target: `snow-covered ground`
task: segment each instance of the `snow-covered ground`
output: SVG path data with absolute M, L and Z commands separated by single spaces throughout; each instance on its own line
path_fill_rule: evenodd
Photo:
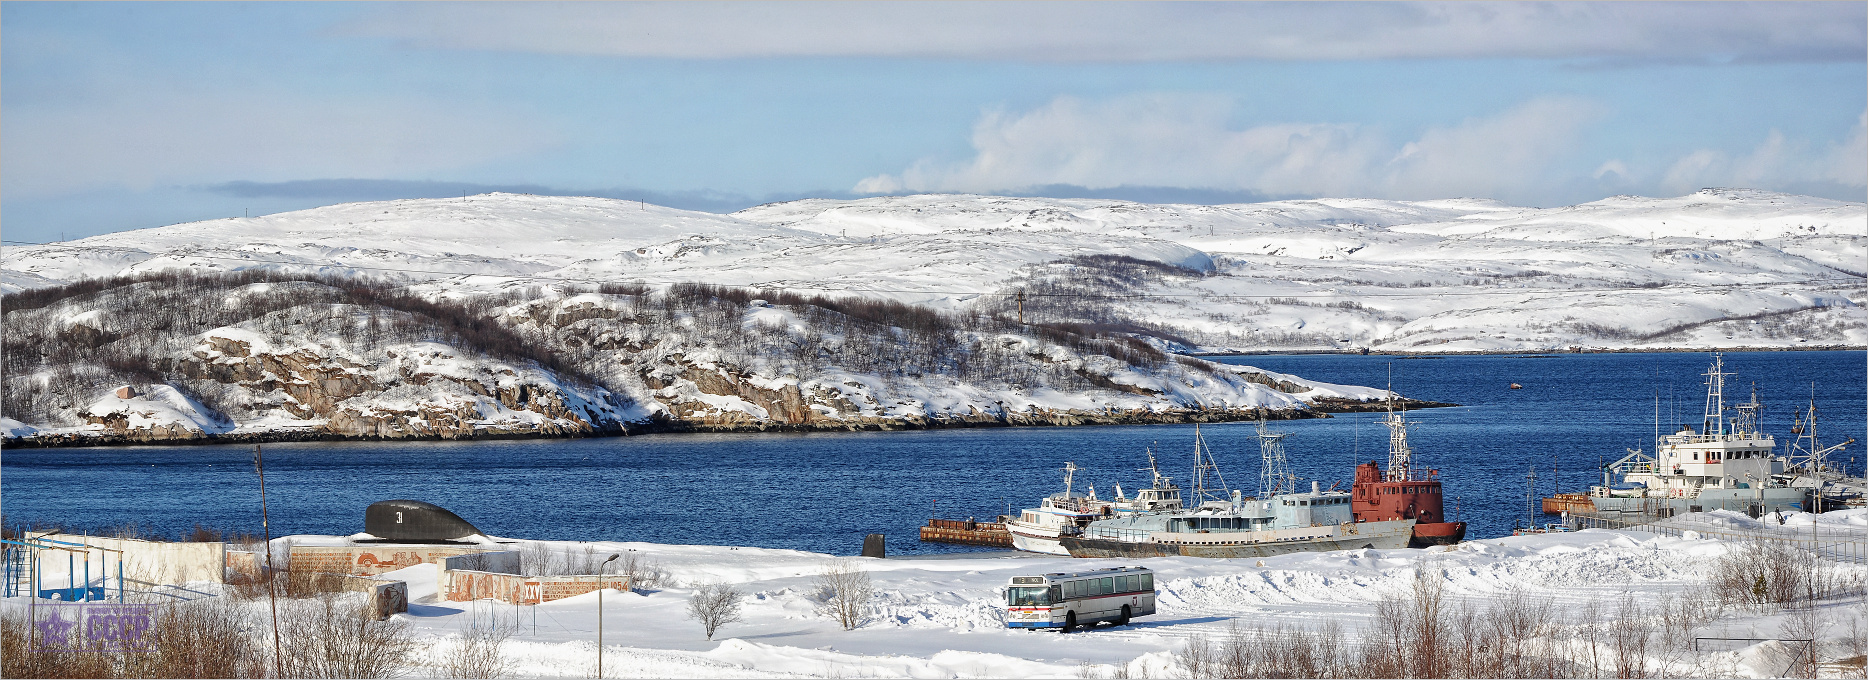
M 1319 627 L 1334 620 L 1356 637 L 1373 622 L 1378 601 L 1409 592 L 1419 571 L 1442 584 L 1453 605 L 1484 606 L 1514 592 L 1551 603 L 1558 623 L 1581 623 L 1580 616 L 1613 616 L 1628 601 L 1639 615 L 1658 618 L 1662 600 L 1702 595 L 1728 542 L 1627 531 L 1586 531 L 1471 541 L 1452 547 L 1300 553 L 1258 560 L 1146 559 L 1156 573 L 1160 612 L 1123 627 L 1101 626 L 1067 635 L 1003 627 L 1000 588 L 1014 575 L 1100 568 L 1134 561 L 1033 557 L 1026 554 L 979 553 L 928 558 L 867 559 L 759 548 L 614 542 L 544 542 L 552 550 L 605 554 L 631 551 L 666 570 L 678 584 L 642 592 L 604 591 L 604 674 L 619 677 L 862 677 L 1183 677 L 1175 657 L 1195 635 L 1220 640 L 1234 627 Z M 409 621 L 430 654 L 445 655 L 465 629 L 499 620 L 518 627 L 504 652 L 519 676 L 590 676 L 595 670 L 598 596 L 594 593 L 532 607 L 438 600 L 435 565 L 418 565 L 387 574 L 410 585 Z M 1760 677 L 1778 673 L 1774 643 L 1744 643 L 1699 653 L 1651 648 L 1652 661 L 1674 674 Z M 865 622 L 848 632 L 817 611 L 816 576 L 833 561 L 853 559 L 869 571 L 876 593 Z M 743 592 L 743 621 L 725 625 L 711 642 L 685 613 L 694 583 L 728 583 Z M 1726 607 L 1692 635 L 1733 638 L 1779 638 L 1786 614 L 1777 610 Z M 1824 603 L 1819 610 L 1829 653 L 1844 655 L 1868 619 L 1868 605 L 1854 597 Z M 1855 527 L 1864 539 L 1859 510 L 1823 516 L 1823 525 Z M 342 537 L 298 536 L 277 539 L 304 544 L 341 541 Z M 1838 565 L 1850 577 L 1868 576 L 1868 565 Z M 1809 526 L 1810 515 L 1793 515 L 1785 523 Z M 1707 515 L 1697 521 L 1728 524 L 1732 517 Z M 528 540 L 506 544 L 524 551 Z
M 1405 351 L 1657 347 L 1868 345 L 1862 279 L 1868 258 L 1868 212 L 1862 204 L 1742 189 L 1710 189 L 1677 198 L 1614 197 L 1576 206 L 1527 209 L 1472 199 L 1417 201 L 1323 199 L 1220 206 L 1142 204 L 1122 201 L 943 195 L 793 201 L 718 216 L 605 199 L 504 194 L 349 204 L 247 219 L 228 219 L 117 233 L 45 246 L 9 247 L 0 270 L 0 290 L 31 288 L 84 278 L 180 266 L 217 270 L 271 266 L 309 272 L 354 272 L 426 283 L 431 291 L 467 291 L 576 281 L 706 282 L 892 298 L 953 309 L 1046 277 L 1045 263 L 1087 255 L 1121 255 L 1206 273 L 1150 282 L 1131 292 L 1146 296 L 1107 303 L 1123 316 L 1176 329 L 1211 349 L 1369 347 Z

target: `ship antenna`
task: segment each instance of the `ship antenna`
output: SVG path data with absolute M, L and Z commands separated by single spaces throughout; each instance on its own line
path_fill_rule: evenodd
M 1279 493 L 1296 491 L 1296 477 L 1290 473 L 1282 442 L 1287 433 L 1267 431 L 1264 418 L 1260 417 L 1257 426 L 1257 433 L 1261 446 L 1261 478 L 1259 484 L 1259 498 L 1267 499 Z
M 1704 374 L 1707 378 L 1706 383 L 1708 388 L 1706 405 L 1701 435 L 1726 435 L 1726 426 L 1724 420 L 1723 386 L 1725 376 L 1730 375 L 1722 370 L 1722 352 L 1713 352 L 1713 366 Z
M 1384 423 L 1390 430 L 1390 459 L 1385 475 L 1387 481 L 1409 481 L 1411 477 L 1411 451 L 1407 442 L 1407 424 L 1402 416 L 1394 411 L 1395 395 L 1392 389 L 1392 363 L 1389 367 L 1389 386 L 1387 392 L 1387 416 Z

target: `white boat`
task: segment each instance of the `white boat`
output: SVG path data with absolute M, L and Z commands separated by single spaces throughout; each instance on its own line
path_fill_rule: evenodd
M 1655 456 L 1636 450 L 1603 468 L 1604 484 L 1591 488 L 1590 497 L 1597 511 L 1660 516 L 1723 509 L 1745 512 L 1753 516 L 1777 512 L 1805 510 L 1809 483 L 1797 484 L 1794 475 L 1786 475 L 1786 458 L 1777 455 L 1774 437 L 1759 430 L 1759 417 L 1762 407 L 1753 394 L 1750 402 L 1734 405 L 1737 417 L 1728 419 L 1723 391 L 1725 378 L 1731 374 L 1723 371 L 1722 355 L 1714 352 L 1712 365 L 1706 373 L 1707 396 L 1704 423 L 1699 431 L 1687 426 L 1674 434 L 1655 434 Z M 1610 485 L 1610 473 L 1620 473 L 1621 483 Z
M 1093 487 L 1087 496 L 1075 493 L 1073 488 L 1075 472 L 1081 469 L 1069 461 L 1063 469 L 1065 473 L 1065 490 L 1042 499 L 1039 507 L 1024 509 L 1018 516 L 1010 518 L 1004 523 L 1015 548 L 1026 551 L 1065 556 L 1070 554 L 1058 543 L 1061 535 L 1078 531 L 1083 526 L 1094 520 L 1114 516 L 1114 502 L 1096 500 Z

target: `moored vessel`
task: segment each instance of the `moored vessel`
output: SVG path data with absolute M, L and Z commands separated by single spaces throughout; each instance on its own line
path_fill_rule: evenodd
M 1349 493 L 1321 489 L 1315 481 L 1310 492 L 1281 494 L 1266 498 L 1247 499 L 1235 491 L 1229 503 L 1203 503 L 1199 508 L 1136 515 L 1092 522 L 1079 533 L 1061 537 L 1060 542 L 1072 556 L 1101 558 L 1182 556 L 1214 558 L 1265 557 L 1296 552 L 1368 548 L 1389 549 L 1406 547 L 1416 521 L 1409 519 L 1367 522 L 1354 521 Z
M 1597 515 L 1625 516 L 1629 519 L 1662 518 L 1677 514 L 1721 509 L 1744 512 L 1754 517 L 1769 513 L 1804 511 L 1809 489 L 1822 481 L 1785 474 L 1786 460 L 1775 455 L 1775 439 L 1758 428 L 1763 406 L 1753 393 L 1750 401 L 1732 406 L 1737 415 L 1728 419 L 1723 391 L 1725 378 L 1733 374 L 1724 371 L 1722 354 L 1714 353 L 1712 366 L 1705 372 L 1707 391 L 1705 415 L 1699 430 L 1687 425 L 1672 434 L 1660 435 L 1657 412 L 1653 455 L 1632 448 L 1625 457 L 1602 467 L 1603 483 L 1590 489 L 1590 500 Z M 1619 475 L 1619 482 L 1611 482 L 1611 474 Z
M 1026 508 L 1016 517 L 1008 517 L 1004 525 L 1011 538 L 1012 546 L 1020 550 L 1064 556 L 1070 555 L 1057 541 L 1061 535 L 1078 531 L 1083 526 L 1097 519 L 1114 515 L 1113 503 L 1096 499 L 1093 488 L 1088 496 L 1074 493 L 1074 474 L 1081 469 L 1072 462 L 1067 462 L 1064 469 L 1065 491 L 1042 498 L 1038 508 Z
M 1325 490 L 1314 480 L 1307 492 L 1296 490 L 1296 477 L 1289 473 L 1282 447 L 1283 434 L 1267 432 L 1261 421 L 1258 432 L 1263 460 L 1259 496 L 1247 499 L 1237 490 L 1227 491 L 1224 478 L 1196 426 L 1194 480 L 1191 494 L 1196 506 L 1125 514 L 1090 522 L 1080 531 L 1059 536 L 1059 544 L 1075 557 L 1139 557 L 1184 556 L 1217 558 L 1262 557 L 1295 552 L 1366 548 L 1398 548 L 1406 546 L 1411 537 L 1413 518 L 1358 523 L 1352 514 L 1350 494 L 1333 489 Z M 1216 481 L 1219 493 L 1208 492 L 1208 480 Z
M 1390 430 L 1390 453 L 1386 471 L 1373 461 L 1357 465 L 1351 492 L 1351 506 L 1356 520 L 1372 522 L 1408 519 L 1414 522 L 1408 546 L 1416 548 L 1455 544 L 1463 540 L 1467 524 L 1462 521 L 1447 521 L 1444 509 L 1443 489 L 1437 470 L 1415 466 L 1407 434 L 1409 425 L 1402 412 L 1394 411 L 1392 399 L 1384 423 Z

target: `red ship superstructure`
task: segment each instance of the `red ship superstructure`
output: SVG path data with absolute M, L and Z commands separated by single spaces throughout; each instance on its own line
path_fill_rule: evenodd
M 1413 467 L 1407 437 L 1407 422 L 1393 409 L 1391 392 L 1390 408 L 1384 423 L 1391 431 L 1390 456 L 1386 472 L 1373 461 L 1357 466 L 1351 497 L 1353 517 L 1359 521 L 1416 520 L 1409 547 L 1456 544 L 1462 540 L 1466 529 L 1465 522 L 1446 521 L 1442 487 L 1437 470 Z

